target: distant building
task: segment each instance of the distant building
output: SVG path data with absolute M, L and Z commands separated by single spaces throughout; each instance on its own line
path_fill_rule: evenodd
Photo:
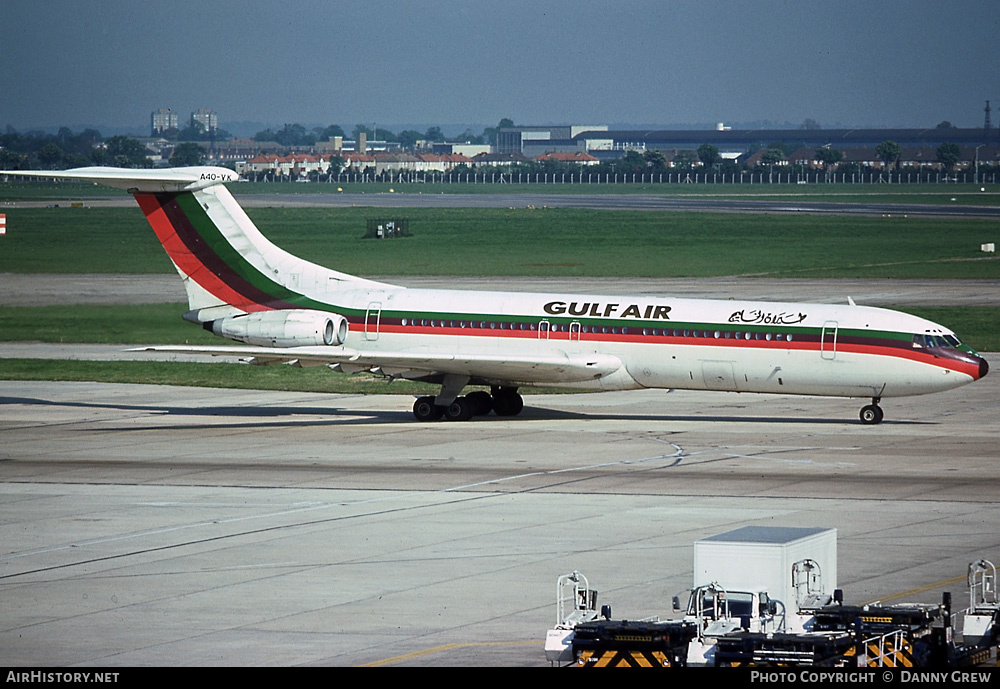
M 418 155 L 424 165 L 420 169 L 426 171 L 447 172 L 459 165 L 471 166 L 473 160 L 464 154 L 454 153 L 422 153 Z
M 203 108 L 191 113 L 191 126 L 199 126 L 204 132 L 208 133 L 215 132 L 218 128 L 218 115 L 213 111 Z
M 555 152 L 542 154 L 533 158 L 537 162 L 544 162 L 551 161 L 555 162 L 572 163 L 582 165 L 596 165 L 600 161 L 595 157 L 579 151 L 571 153 L 565 153 Z
M 161 108 L 151 112 L 151 137 L 157 137 L 161 136 L 169 129 L 177 130 L 179 127 L 179 118 L 170 108 Z
M 482 153 L 477 155 L 472 158 L 473 166 L 477 168 L 482 167 L 490 167 L 503 166 L 508 167 L 527 163 L 530 160 L 518 152 L 504 153 Z
M 615 160 L 631 150 L 642 152 L 657 150 L 665 153 L 677 150 L 693 151 L 703 144 L 714 145 L 723 157 L 733 158 L 756 151 L 772 142 L 794 143 L 811 148 L 830 146 L 837 149 L 874 148 L 883 141 L 891 140 L 906 148 L 935 148 L 945 142 L 956 143 L 965 150 L 986 144 L 988 132 L 984 128 L 866 129 L 808 129 L 774 130 L 769 129 L 735 130 L 723 124 L 711 130 L 613 130 L 606 126 L 590 126 L 578 125 L 505 127 L 498 130 L 496 152 L 500 154 L 518 153 L 531 158 L 547 153 L 586 153 L 604 161 Z M 980 163 L 984 154 L 980 151 Z
M 593 134 L 590 138 L 597 139 L 600 133 L 609 130 L 606 125 L 563 125 L 559 126 L 525 126 L 501 128 L 498 133 L 496 151 L 500 154 L 518 153 L 530 157 L 552 152 L 571 152 L 579 151 L 586 152 L 588 148 L 587 139 L 580 136 L 585 133 Z
M 439 155 L 456 154 L 463 156 L 471 160 L 473 157 L 482 153 L 490 153 L 492 149 L 491 145 L 475 144 L 465 144 L 441 142 L 435 142 L 430 146 L 431 152 Z

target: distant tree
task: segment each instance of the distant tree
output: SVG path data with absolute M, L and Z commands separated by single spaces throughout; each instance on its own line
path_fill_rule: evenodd
M 398 140 L 402 148 L 411 150 L 415 148 L 417 141 L 422 140 L 424 135 L 414 130 L 402 130 L 398 136 Z
M 205 149 L 196 143 L 192 142 L 178 144 L 175 148 L 173 153 L 169 159 L 169 166 L 174 167 L 204 165 L 204 159 Z
M 719 160 L 720 156 L 718 148 L 713 145 L 705 143 L 701 145 L 697 150 L 697 156 L 707 170 L 714 167 Z
M 0 148 L 0 169 L 11 170 L 21 169 L 27 161 L 27 157 L 25 154 Z
M 136 139 L 121 135 L 109 138 L 106 142 L 107 162 L 117 167 L 127 167 L 131 168 L 144 167 L 149 167 L 150 161 L 147 156 L 145 147 Z
M 483 142 L 493 145 L 497 145 L 497 137 L 500 129 L 514 127 L 514 122 L 509 118 L 502 118 L 496 127 L 490 127 L 484 128 L 482 135 Z
M 190 142 L 203 140 L 206 135 L 205 128 L 201 122 L 192 122 L 177 133 L 176 139 L 180 141 L 185 141 Z
M 433 142 L 442 142 L 446 140 L 439 126 L 433 126 L 428 128 L 425 134 L 426 140 Z
M 91 164 L 99 166 L 107 166 L 111 164 L 109 155 L 106 148 L 95 148 L 89 156 Z
M 901 146 L 896 142 L 889 140 L 882 142 L 876 146 L 876 155 L 883 163 L 887 167 L 898 164 L 898 161 L 901 154 Z
M 285 124 L 282 130 L 276 132 L 271 129 L 264 130 L 257 133 L 253 137 L 255 141 L 272 141 L 278 143 L 283 146 L 311 146 L 315 144 L 316 140 L 315 134 L 308 132 L 301 124 Z
M 56 169 L 64 167 L 64 161 L 65 153 L 59 146 L 54 143 L 50 142 L 41 147 L 36 154 L 43 169 Z
M 63 165 L 67 168 L 85 167 L 91 165 L 91 159 L 89 155 L 73 153 L 66 153 L 66 154 L 63 160 Z
M 805 147 L 805 141 L 787 143 L 778 141 L 768 144 L 767 148 L 779 150 L 783 155 L 784 159 L 786 159 L 792 155 L 795 151 Z
M 285 124 L 282 130 L 277 133 L 276 141 L 284 146 L 310 146 L 314 145 L 316 140 L 315 136 L 307 131 L 303 125 L 297 124 Z
M 648 150 L 643 155 L 643 157 L 646 167 L 654 172 L 659 172 L 667 170 L 667 161 L 665 155 L 660 150 Z
M 695 162 L 698 159 L 696 151 L 686 150 L 681 150 L 674 156 L 673 163 L 674 167 L 681 170 L 692 170 Z
M 330 164 L 330 174 L 339 174 L 345 167 L 347 162 L 342 156 L 335 154 L 329 156 L 328 161 Z
M 361 124 L 357 124 L 352 131 L 352 136 L 355 141 L 358 139 L 360 134 L 364 133 L 369 140 L 373 140 L 373 131 L 365 125 Z
M 628 173 L 635 173 L 644 172 L 646 165 L 646 161 L 643 154 L 635 150 L 630 150 L 625 153 L 618 165 L 618 171 Z
M 806 118 L 803 122 L 800 128 L 806 130 L 819 130 L 822 128 L 818 121 L 814 119 L 810 118 Z
M 769 148 L 760 156 L 760 163 L 768 167 L 772 167 L 785 159 L 785 156 L 781 149 L 777 148 Z
M 843 153 L 844 152 L 827 147 L 823 147 L 815 150 L 815 157 L 824 169 L 830 165 L 836 164 L 843 160 Z
M 336 136 L 345 137 L 344 129 L 338 125 L 330 125 L 326 127 L 318 127 L 313 130 L 317 141 L 327 141 Z
M 79 155 L 88 158 L 90 154 L 99 143 L 103 141 L 103 138 L 99 131 L 88 127 L 67 142 L 64 148 L 67 152 Z
M 954 129 L 956 128 L 953 124 L 948 121 L 943 121 L 936 125 L 936 129 Z
M 729 159 L 723 159 L 718 165 L 718 169 L 720 173 L 728 175 L 735 174 L 742 172 L 744 168 L 740 163 L 735 160 Z
M 961 157 L 961 150 L 958 144 L 947 142 L 938 147 L 936 153 L 937 159 L 944 167 L 947 172 L 951 172 Z
M 483 136 L 475 133 L 470 129 L 468 128 L 457 136 L 452 139 L 453 141 L 461 143 L 476 144 L 480 145 L 485 143 Z

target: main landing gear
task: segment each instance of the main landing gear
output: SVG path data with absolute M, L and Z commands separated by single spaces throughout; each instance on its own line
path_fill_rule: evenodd
M 418 421 L 434 421 L 442 418 L 452 421 L 466 421 L 474 416 L 487 415 L 492 411 L 499 416 L 515 416 L 523 410 L 523 398 L 517 392 L 517 388 L 493 386 L 490 393 L 483 391 L 474 391 L 465 396 L 455 397 L 448 405 L 436 404 L 439 399 L 431 396 L 419 397 L 413 405 L 413 414 Z
M 878 424 L 883 420 L 884 414 L 883 410 L 878 405 L 880 398 L 872 398 L 872 404 L 863 407 L 860 412 L 860 419 L 863 424 L 870 425 Z

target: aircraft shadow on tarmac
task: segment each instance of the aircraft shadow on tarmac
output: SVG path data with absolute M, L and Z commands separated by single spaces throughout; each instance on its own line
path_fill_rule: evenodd
M 0 397 L 0 406 L 12 404 L 60 407 L 102 409 L 195 417 L 219 417 L 248 418 L 247 422 L 191 424 L 173 424 L 168 427 L 180 430 L 267 427 L 295 427 L 400 423 L 417 423 L 428 426 L 427 422 L 416 422 L 409 410 L 387 411 L 369 411 L 322 406 L 213 406 L 145 405 L 92 402 L 73 402 L 21 397 Z M 695 415 L 615 413 L 604 411 L 579 412 L 527 406 L 517 418 L 489 416 L 479 417 L 460 425 L 492 423 L 516 423 L 526 421 L 582 420 L 668 422 L 717 422 L 741 424 L 788 424 L 861 425 L 851 417 L 837 418 L 820 418 L 813 416 L 777 416 Z M 134 425 L 120 426 L 108 425 L 115 420 L 101 421 L 101 430 L 165 430 L 165 425 L 145 426 Z M 887 420 L 882 424 L 901 425 L 928 425 L 934 422 L 899 419 Z M 292 419 L 304 416 L 329 417 L 316 419 Z M 258 421 L 265 418 L 274 419 L 266 422 Z M 460 423 L 441 421 L 437 423 Z

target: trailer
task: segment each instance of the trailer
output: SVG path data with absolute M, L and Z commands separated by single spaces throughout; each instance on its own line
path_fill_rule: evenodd
M 768 603 L 774 610 L 771 631 L 805 631 L 811 617 L 810 613 L 799 615 L 800 610 L 811 610 L 828 603 L 837 587 L 837 531 L 831 528 L 748 526 L 697 541 L 694 545 L 693 590 L 711 583 L 732 591 L 766 592 Z
M 997 661 L 997 646 L 1000 641 L 1000 608 L 995 565 L 982 559 L 969 564 L 967 579 L 969 607 L 953 612 L 950 592 L 943 595 L 941 604 L 844 605 L 842 591 L 829 586 L 836 583 L 836 532 L 832 529 L 804 529 L 775 527 L 748 527 L 698 541 L 695 546 L 694 584 L 683 607 L 679 597 L 674 597 L 674 610 L 683 611 L 683 618 L 663 621 L 656 616 L 635 620 L 612 620 L 609 605 L 597 611 L 597 592 L 578 571 L 560 578 L 557 584 L 557 625 L 546 638 L 546 657 L 555 664 L 583 667 L 673 667 L 696 666 L 752 667 L 967 667 Z

